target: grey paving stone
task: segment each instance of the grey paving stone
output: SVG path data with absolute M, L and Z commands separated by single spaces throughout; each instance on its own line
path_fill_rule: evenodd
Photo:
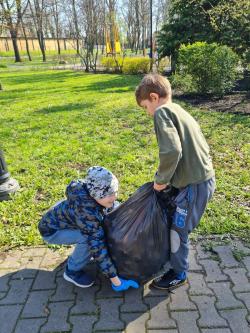
M 190 300 L 187 293 L 189 286 L 190 285 L 186 284 L 182 286 L 173 291 L 170 295 L 171 299 L 169 306 L 171 311 L 190 310 L 196 310 L 196 307 L 194 303 L 190 301 Z
M 178 329 L 179 329 L 179 333 L 200 333 L 199 329 L 196 322 L 199 317 L 199 315 L 197 311 L 188 311 L 182 312 L 184 311 L 180 311 L 176 312 L 171 312 L 171 317 L 176 320 Z
M 235 292 L 245 292 L 250 291 L 250 284 L 247 277 L 246 276 L 246 270 L 243 268 L 236 268 L 232 269 L 225 269 L 224 272 L 229 275 L 234 285 L 232 289 Z
M 197 257 L 198 261 L 202 259 L 209 259 L 211 256 L 211 252 L 209 251 L 205 251 L 203 246 L 201 244 L 197 244 L 195 247 L 197 252 Z
M 160 328 L 176 328 L 176 324 L 175 321 L 170 318 L 167 306 L 169 304 L 170 300 L 169 298 L 163 297 L 150 297 L 152 298 L 147 298 L 146 302 L 147 302 L 150 308 L 150 319 L 147 323 L 147 328 L 155 329 Z
M 22 312 L 22 318 L 32 318 L 47 317 L 47 312 L 45 311 L 45 307 L 48 302 L 50 295 L 54 292 L 51 290 L 45 290 L 41 291 L 33 291 L 29 293 L 29 296 L 27 301 Z
M 97 291 L 96 296 L 97 299 L 108 298 L 123 298 L 123 294 L 121 293 L 116 292 L 112 290 L 110 281 L 107 278 L 101 277 L 101 281 L 99 283 L 97 279 L 97 285 L 101 286 L 99 287 L 101 288 Z
M 46 253 L 41 262 L 40 267 L 41 268 L 50 269 L 54 269 L 65 260 L 65 256 L 61 253 L 58 251 L 53 251 L 49 249 L 47 249 Z
M 34 277 L 38 274 L 39 270 L 33 269 L 20 269 L 20 270 L 13 274 L 12 280 L 13 279 L 19 279 L 24 280 L 22 279 L 36 278 Z M 39 267 L 38 265 L 37 267 Z
M 242 244 L 244 243 L 238 240 L 236 240 L 235 242 L 234 240 L 233 246 L 234 244 L 234 249 L 241 251 L 246 255 L 249 255 L 250 257 L 250 243 L 249 246 Z
M 220 245 L 222 246 L 217 246 L 213 247 L 213 249 L 219 256 L 221 260 L 221 266 L 227 267 L 229 268 L 233 267 L 237 267 L 239 266 L 239 262 L 236 261 L 234 257 L 231 249 L 230 246 L 226 245 Z
M 178 333 L 178 330 L 174 329 L 169 329 L 171 330 L 149 330 L 146 332 L 151 333 Z
M 55 268 L 56 273 L 56 277 L 63 277 L 64 271 L 65 271 L 66 263 L 65 261 L 65 263 L 61 263 L 60 265 Z
M 20 266 L 21 253 L 18 251 L 11 251 L 6 255 L 4 259 L 1 263 L 0 266 L 1 269 L 9 269 L 9 268 L 14 270 L 19 268 Z
M 57 279 L 56 277 L 56 285 L 57 283 L 56 291 L 54 295 L 52 295 L 51 300 L 52 302 L 59 301 L 72 301 L 75 299 L 75 295 L 73 292 L 74 286 L 72 283 L 68 282 L 62 277 L 58 277 Z
M 204 333 L 231 333 L 231 330 L 227 328 L 221 328 L 217 329 L 213 328 L 214 329 L 202 329 L 201 332 Z
M 12 269 L 8 268 L 9 269 L 1 269 L 0 267 L 0 278 L 8 276 L 9 277 L 13 276 L 14 273 Z
M 19 315 L 21 311 L 22 307 L 21 305 L 9 305 L 7 306 L 0 306 L 0 332 L 3 333 L 8 333 L 12 332 L 15 326 Z
M 46 246 L 42 247 L 34 247 L 24 248 L 23 251 L 22 257 L 43 257 L 45 255 L 47 248 Z
M 245 305 L 249 312 L 250 312 L 250 294 L 249 292 L 247 293 L 238 293 L 237 292 L 236 297 L 243 301 Z
M 196 259 L 196 255 L 197 253 L 195 249 L 191 248 L 189 250 L 189 270 L 192 271 L 198 271 L 203 270 L 202 266 L 198 263 Z
M 213 295 L 212 291 L 208 288 L 204 280 L 204 275 L 200 273 L 189 273 L 188 278 L 190 286 L 189 293 L 191 295 Z
M 37 275 L 32 288 L 34 290 L 38 290 L 55 289 L 56 287 L 55 279 L 56 277 L 56 271 L 52 271 L 40 270 Z
M 95 303 L 95 296 L 98 286 L 94 286 L 90 288 L 75 288 L 74 292 L 76 293 L 76 298 L 75 305 L 71 310 L 71 314 L 90 314 L 97 313 L 97 306 Z
M 147 313 L 123 313 L 121 314 L 121 318 L 126 324 L 126 333 L 146 333 L 146 323 L 149 318 L 149 314 Z
M 0 301 L 0 305 L 5 304 L 21 304 L 25 302 L 30 288 L 32 283 L 33 283 L 33 280 L 29 279 L 25 280 L 11 280 L 10 283 L 10 288 L 8 292 L 6 297 L 1 300 Z
M 119 318 L 119 308 L 122 303 L 122 299 L 117 299 L 109 298 L 111 299 L 100 300 L 102 299 L 97 300 L 97 304 L 99 305 L 100 312 L 100 316 L 99 321 L 95 324 L 94 329 L 98 331 L 99 330 L 115 330 L 124 329 L 124 324 Z
M 9 287 L 8 283 L 11 278 L 12 274 L 8 273 L 8 271 L 0 271 L 0 290 L 1 292 L 5 292 L 8 291 Z
M 191 298 L 196 304 L 199 310 L 201 317 L 198 321 L 199 327 L 228 327 L 227 323 L 224 319 L 220 317 L 216 309 L 214 303 L 215 305 L 216 298 L 214 297 L 202 296 L 192 296 Z
M 151 281 L 144 285 L 143 298 L 144 296 L 144 298 L 157 296 L 168 297 L 169 295 L 168 291 L 164 290 L 157 289 L 150 286 L 152 281 Z
M 201 260 L 200 262 L 203 266 L 205 270 L 206 274 L 205 280 L 208 282 L 223 281 L 228 280 L 228 276 L 222 273 L 221 268 L 220 270 L 219 264 L 218 262 L 210 259 L 206 259 L 208 260 Z
M 69 311 L 73 304 L 73 302 L 58 302 L 54 303 L 50 303 L 48 306 L 50 312 L 47 323 L 41 328 L 41 333 L 49 333 L 54 332 L 52 333 L 59 332 L 70 331 L 70 325 L 67 321 L 67 319 Z
M 42 260 L 42 257 L 22 257 L 20 260 L 20 266 L 18 270 L 13 276 L 14 279 L 19 278 L 34 278 L 36 275 L 38 271 L 38 269 Z
M 232 330 L 232 332 L 249 333 L 250 331 L 250 327 L 246 320 L 247 311 L 242 309 L 235 309 L 233 310 L 226 310 L 220 311 L 221 316 L 227 320 Z
M 93 325 L 97 319 L 97 317 L 92 315 L 82 315 L 80 316 L 72 316 L 70 317 L 70 321 L 73 326 L 71 333 L 91 333 Z
M 127 290 L 124 294 L 124 304 L 121 305 L 121 312 L 142 312 L 147 311 L 147 308 L 148 310 L 146 303 L 145 305 L 142 298 L 143 288 L 141 287 L 138 289 L 131 289 Z
M 208 285 L 214 292 L 217 298 L 217 300 L 216 305 L 217 309 L 222 309 L 239 308 L 244 308 L 243 303 L 236 299 L 231 290 L 230 283 L 231 282 L 218 282 L 216 283 L 209 283 Z
M 47 318 L 39 318 L 41 319 L 35 318 L 37 319 L 23 319 L 19 320 L 15 329 L 14 333 L 39 333 L 40 329 L 41 326 L 45 323 L 46 319 Z
M 250 256 L 246 256 L 248 257 L 243 258 L 243 263 L 245 266 L 248 272 L 247 274 L 250 279 Z
M 5 297 L 6 297 L 7 291 L 5 292 L 0 292 L 0 300 Z

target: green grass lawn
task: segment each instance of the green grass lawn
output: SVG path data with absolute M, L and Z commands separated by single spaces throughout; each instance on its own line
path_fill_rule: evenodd
M 81 62 L 80 58 L 76 54 L 76 50 L 65 50 L 67 51 L 62 50 L 60 55 L 57 54 L 57 51 L 46 51 L 46 62 L 43 62 L 41 52 L 37 51 L 32 51 L 31 54 L 32 61 L 29 61 L 26 52 L 20 51 L 22 61 L 17 63 L 16 64 L 14 55 L 12 51 L 6 52 L 0 52 L 0 70 L 3 70 L 5 66 L 9 70 L 13 70 L 28 69 L 33 71 L 36 70 L 46 70 L 54 66 L 58 66 L 60 61 L 66 61 L 67 64 L 78 64 Z
M 27 71 L 21 70 L 13 72 L 6 70 L 0 71 L 0 81 L 5 89 L 0 94 L 0 141 L 12 176 L 18 180 L 21 186 L 20 192 L 13 196 L 13 200 L 0 203 L 0 246 L 38 244 L 42 242 L 37 230 L 37 224 L 44 211 L 64 196 L 65 186 L 73 179 L 84 176 L 87 168 L 93 165 L 102 165 L 112 170 L 120 179 L 120 200 L 124 200 L 143 183 L 152 180 L 157 167 L 157 146 L 154 134 L 152 118 L 148 117 L 143 110 L 137 107 L 134 98 L 134 88 L 141 78 L 136 76 L 108 75 L 66 71 Z M 217 190 L 213 200 L 209 206 L 197 232 L 204 234 L 216 233 L 218 234 L 229 233 L 249 238 L 250 227 L 247 203 L 249 199 L 249 171 L 248 167 L 249 157 L 249 117 L 240 115 L 206 112 L 186 106 L 199 122 L 210 145 L 217 176 Z

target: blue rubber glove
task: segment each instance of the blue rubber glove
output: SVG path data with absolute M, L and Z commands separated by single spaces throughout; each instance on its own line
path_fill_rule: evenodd
M 112 284 L 112 289 L 115 291 L 120 292 L 118 291 L 123 291 L 129 289 L 131 287 L 136 289 L 139 288 L 139 284 L 136 282 L 132 280 L 126 280 L 119 277 L 119 278 L 121 282 L 122 283 L 118 286 L 114 286 L 116 285 Z

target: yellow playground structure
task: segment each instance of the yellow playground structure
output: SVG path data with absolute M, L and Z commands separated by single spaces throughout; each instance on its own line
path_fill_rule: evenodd
M 109 29 L 106 29 L 106 34 L 105 32 L 106 38 L 106 52 L 107 56 L 109 55 L 113 55 L 120 54 L 121 52 L 121 45 L 119 39 L 119 35 L 118 28 L 116 23 L 112 23 L 112 24 Z

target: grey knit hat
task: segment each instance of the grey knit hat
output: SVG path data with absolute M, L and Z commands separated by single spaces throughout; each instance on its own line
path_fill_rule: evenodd
M 108 196 L 115 194 L 118 190 L 118 180 L 115 175 L 113 175 L 110 171 L 103 167 L 99 166 L 92 166 L 94 167 L 90 167 L 87 171 L 87 175 L 84 181 L 89 192 L 91 196 L 95 199 L 101 199 Z

